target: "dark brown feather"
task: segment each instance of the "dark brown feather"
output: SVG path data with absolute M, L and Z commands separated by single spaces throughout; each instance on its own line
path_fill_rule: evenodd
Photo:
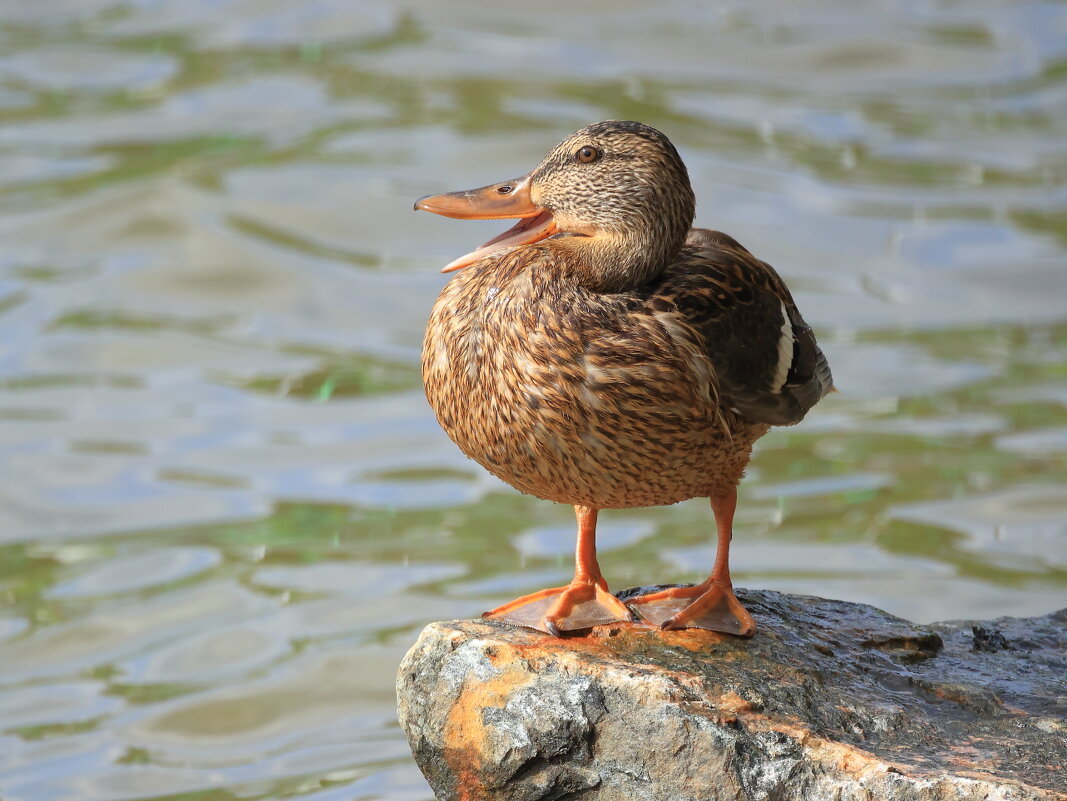
M 827 361 L 784 282 L 770 265 L 758 259 L 729 235 L 706 229 L 691 229 L 680 257 L 661 279 L 648 287 L 658 298 L 672 298 L 677 307 L 702 334 L 709 358 L 715 365 L 722 402 L 748 419 L 774 425 L 796 424 L 832 388 L 832 378 Z M 790 365 L 782 383 L 776 381 L 783 324 L 783 305 L 790 322 L 793 340 Z

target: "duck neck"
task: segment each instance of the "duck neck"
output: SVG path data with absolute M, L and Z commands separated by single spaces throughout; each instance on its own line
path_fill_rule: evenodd
M 556 251 L 562 256 L 567 274 L 578 284 L 594 292 L 618 293 L 639 287 L 658 277 L 678 257 L 692 223 L 693 215 L 692 194 L 676 208 L 671 208 L 667 214 L 645 214 L 637 223 L 616 230 L 602 229 L 590 235 L 569 234 L 565 231 L 549 240 Z

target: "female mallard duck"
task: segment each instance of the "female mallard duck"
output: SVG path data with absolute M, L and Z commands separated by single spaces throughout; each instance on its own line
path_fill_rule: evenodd
M 422 198 L 414 208 L 456 218 L 521 218 L 510 230 L 443 268 L 447 272 L 466 267 L 440 294 L 428 323 L 422 363 L 427 397 L 442 427 L 467 455 L 522 492 L 574 506 L 578 524 L 575 576 L 569 585 L 525 596 L 485 614 L 554 634 L 633 617 L 626 605 L 609 593 L 594 552 L 597 510 L 671 504 L 694 497 L 710 497 L 718 534 L 718 553 L 708 580 L 694 587 L 669 589 L 630 600 L 643 618 L 664 628 L 700 627 L 750 636 L 755 623 L 733 593 L 727 561 L 737 489 L 755 441 L 773 425 L 795 424 L 833 385 L 827 362 L 778 273 L 725 234 L 691 227 L 696 206 L 687 171 L 672 143 L 659 131 L 637 122 L 607 121 L 588 126 L 565 139 L 527 176 L 483 188 Z

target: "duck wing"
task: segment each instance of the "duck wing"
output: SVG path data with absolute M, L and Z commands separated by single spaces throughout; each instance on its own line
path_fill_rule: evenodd
M 753 421 L 774 425 L 787 425 L 799 422 L 816 402 L 834 388 L 830 367 L 810 328 L 801 316 L 786 285 L 773 268 L 757 258 L 727 234 L 705 229 L 692 229 L 678 260 L 671 266 L 646 300 L 657 310 L 673 310 L 681 314 L 699 337 L 717 373 L 720 404 Z

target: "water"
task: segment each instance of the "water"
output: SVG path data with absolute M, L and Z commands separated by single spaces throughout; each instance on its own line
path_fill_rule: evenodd
M 503 4 L 321 0 L 127 0 L 0 3 L 0 704 L 0 793 L 6 801 L 113 801 L 154 798 L 430 801 L 394 719 L 393 674 L 400 658 L 426 621 L 469 615 L 570 575 L 571 511 L 513 493 L 464 459 L 438 430 L 420 392 L 416 363 L 426 314 L 443 281 L 436 268 L 502 230 L 499 222 L 465 223 L 410 212 L 414 197 L 506 179 L 528 170 L 560 136 L 599 118 L 637 118 L 668 131 L 689 163 L 699 201 L 698 222 L 727 231 L 784 272 L 831 359 L 840 390 L 800 426 L 764 438 L 741 494 L 734 561 L 737 583 L 865 601 L 917 620 L 1042 613 L 1067 604 L 1067 8 L 1063 3 L 723 3 Z M 601 562 L 613 586 L 698 579 L 711 563 L 711 517 L 701 501 L 670 508 L 603 513 Z

